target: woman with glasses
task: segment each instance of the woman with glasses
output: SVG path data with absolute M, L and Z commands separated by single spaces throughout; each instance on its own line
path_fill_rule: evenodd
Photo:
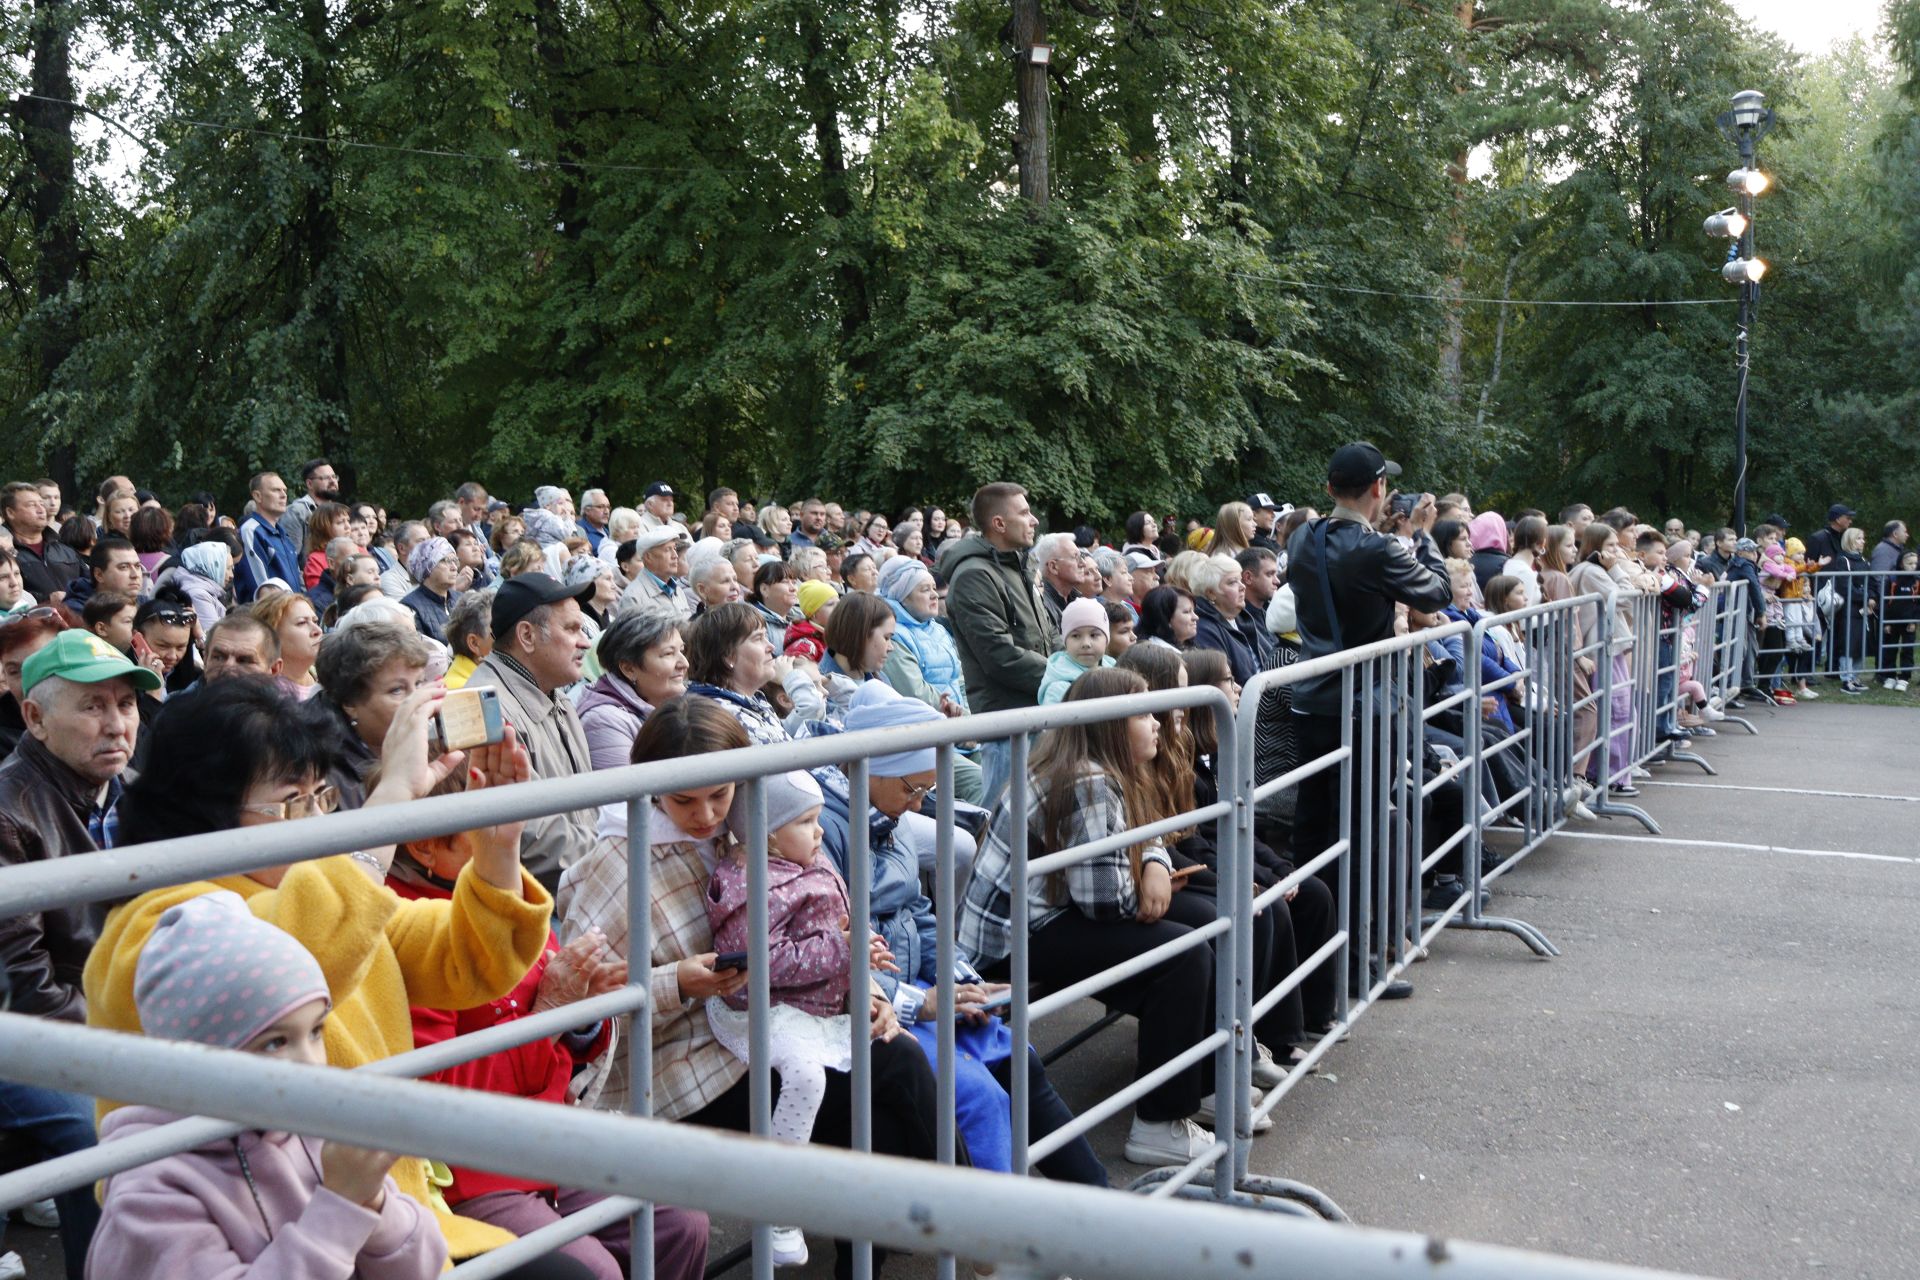
M 237 893 L 253 914 L 294 936 L 320 961 L 335 1000 L 324 1031 L 328 1065 L 352 1069 L 413 1048 L 409 1007 L 470 1008 L 506 996 L 545 952 L 552 902 L 519 864 L 519 823 L 469 832 L 475 851 L 447 900 L 404 902 L 384 885 L 394 851 L 391 845 L 149 891 L 110 910 L 84 974 L 89 1026 L 140 1033 L 133 988 L 141 952 L 164 912 L 179 902 L 222 889 Z M 117 844 L 127 845 L 247 827 L 266 832 L 333 811 L 340 799 L 327 779 L 333 766 L 332 736 L 264 682 L 228 679 L 179 702 L 156 727 L 149 766 L 120 799 Z M 438 687 L 412 692 L 389 714 L 381 774 L 366 802 L 371 805 L 403 803 L 426 795 L 455 769 L 468 768 L 468 790 L 529 780 L 531 764 L 512 732 L 497 746 L 432 758 L 427 743 L 429 719 L 445 695 Z M 511 1241 L 510 1232 L 433 1209 L 453 1259 L 469 1258 Z M 427 1161 L 406 1157 L 391 1172 L 401 1190 L 430 1206 Z M 119 1104 L 102 1100 L 102 1116 Z

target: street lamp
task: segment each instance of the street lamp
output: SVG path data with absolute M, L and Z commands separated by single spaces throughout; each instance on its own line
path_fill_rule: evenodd
M 1754 228 L 1755 198 L 1767 190 L 1771 181 L 1755 164 L 1757 144 L 1775 125 L 1775 115 L 1759 91 L 1747 90 L 1734 95 L 1730 109 L 1717 117 L 1718 126 L 1739 151 L 1741 167 L 1728 174 L 1727 184 L 1736 197 L 1736 206 L 1710 216 L 1702 226 L 1706 235 L 1731 239 L 1727 260 L 1720 271 L 1724 280 L 1740 288 L 1736 335 L 1736 476 L 1732 525 L 1738 534 L 1745 537 L 1747 497 L 1747 393 L 1749 369 L 1749 331 L 1767 264 L 1754 255 Z

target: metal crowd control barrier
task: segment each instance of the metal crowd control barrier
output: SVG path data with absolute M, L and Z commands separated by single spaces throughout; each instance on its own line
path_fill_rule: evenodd
M 1707 587 L 1707 604 L 1692 623 L 1697 660 L 1696 674 L 1711 705 L 1722 711 L 1721 725 L 1739 725 L 1751 736 L 1759 732 L 1751 720 L 1726 709 L 1744 689 L 1751 687 L 1751 661 L 1750 615 L 1746 606 L 1747 588 L 1743 581 L 1719 580 Z
M 629 987 L 350 1071 L 300 1068 L 221 1051 L 0 1014 L 0 1077 L 167 1106 L 193 1118 L 0 1177 L 3 1210 L 255 1127 L 273 1127 L 596 1189 L 615 1196 L 454 1272 L 476 1280 L 634 1213 L 632 1274 L 652 1275 L 652 1202 L 658 1198 L 755 1221 L 755 1272 L 770 1276 L 769 1221 L 938 1255 L 945 1276 L 959 1256 L 1112 1277 L 1242 1275 L 1263 1265 L 1336 1277 L 1449 1273 L 1493 1277 L 1626 1277 L 1632 1270 L 1277 1220 L 1345 1217 L 1309 1187 L 1249 1172 L 1252 1126 L 1275 1107 L 1448 920 L 1422 931 L 1421 875 L 1455 848 L 1467 859 L 1470 892 L 1442 916 L 1464 915 L 1470 927 L 1511 928 L 1542 951 L 1537 931 L 1478 915 L 1481 825 L 1513 804 L 1483 807 L 1477 798 L 1486 763 L 1477 747 L 1429 780 L 1414 746 L 1426 738 L 1424 658 L 1429 640 L 1482 643 L 1489 625 L 1518 623 L 1528 641 L 1543 712 L 1511 749 L 1558 778 L 1573 766 L 1564 726 L 1573 603 L 1565 602 L 1475 624 L 1458 623 L 1266 673 L 1250 683 L 1237 718 L 1218 689 L 1197 688 L 975 716 L 925 726 L 813 738 L 82 855 L 0 870 L 0 916 L 16 915 L 565 811 L 626 805 Z M 749 821 L 752 1130 L 768 1131 L 766 825 L 760 779 L 791 770 L 845 764 L 851 789 L 849 884 L 855 919 L 869 917 L 868 757 L 929 746 L 937 750 L 938 1007 L 954 1008 L 956 915 L 951 777 L 956 744 L 1005 738 L 1012 746 L 1012 1031 L 1016 1064 L 1024 1061 L 1033 1022 L 1193 948 L 1216 953 L 1213 1025 L 1198 1042 L 1041 1141 L 1030 1140 L 1026 1072 L 1010 1072 L 1015 1174 L 1138 1099 L 1176 1071 L 1212 1057 L 1221 1118 L 1216 1140 L 1182 1167 L 1159 1170 L 1135 1182 L 1152 1199 L 1212 1200 L 1176 1209 L 1076 1188 L 872 1156 L 870 1040 L 854 1028 L 852 1153 L 768 1143 L 652 1121 L 652 1038 L 628 1036 L 629 1117 L 393 1079 L 432 1072 L 608 1016 L 649 1024 L 651 796 L 744 781 Z M 1027 734 L 1050 728 L 1210 706 L 1218 729 L 1218 802 L 1078 847 L 1027 858 Z M 1068 986 L 1033 998 L 1026 909 L 1031 882 L 1083 860 L 1209 821 L 1217 823 L 1221 881 L 1216 919 L 1174 941 Z M 1341 745 L 1255 787 L 1251 724 L 1266 689 L 1330 674 L 1342 681 Z M 1338 768 L 1337 838 L 1257 898 L 1253 891 L 1252 812 L 1259 797 Z M 1335 1025 L 1254 1111 L 1251 1086 L 1254 1023 L 1323 964 L 1337 964 Z M 1286 890 L 1322 873 L 1337 882 L 1335 935 L 1265 992 L 1253 990 L 1253 914 L 1283 908 Z M 955 1044 L 950 1020 L 938 1031 L 938 1164 L 956 1159 Z M 1461 825 L 1427 851 L 1424 802 L 1450 781 L 1462 781 L 1469 797 Z M 1520 811 L 1530 850 L 1562 819 L 1557 792 Z M 1459 700 L 1470 712 L 1488 690 L 1474 662 Z M 869 978 L 865 947 L 850 952 L 856 991 Z M 856 1247 L 854 1274 L 872 1274 L 871 1248 Z M 1221 1205 L 1276 1210 L 1224 1217 Z
M 1920 623 L 1920 570 L 1850 570 L 1832 567 L 1797 578 L 1781 604 L 1781 625 L 1763 632 L 1754 646 L 1759 676 L 1763 686 L 1850 673 L 1863 681 L 1912 681 Z M 1833 591 L 1831 610 L 1820 606 L 1828 587 Z

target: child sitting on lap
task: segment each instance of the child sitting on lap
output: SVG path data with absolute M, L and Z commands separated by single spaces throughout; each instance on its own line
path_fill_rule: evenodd
M 1111 635 L 1111 626 L 1104 603 L 1099 599 L 1081 598 L 1068 603 L 1062 614 L 1063 649 L 1050 656 L 1039 692 L 1039 704 L 1044 706 L 1062 702 L 1073 683 L 1087 671 L 1115 665 L 1114 658 L 1107 656 Z

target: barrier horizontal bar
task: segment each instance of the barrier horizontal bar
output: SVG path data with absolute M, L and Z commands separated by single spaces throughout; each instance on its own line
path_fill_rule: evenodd
M 1454 833 L 1431 853 L 1423 858 L 1421 868 L 1423 874 L 1429 871 L 1452 850 L 1471 835 L 1473 828 L 1470 823 L 1456 829 Z
M 1297 988 L 1319 965 L 1337 952 L 1345 937 L 1336 937 L 1323 944 L 1308 958 L 1299 962 L 1288 975 L 1254 1003 L 1252 1019 L 1255 1025 L 1288 994 Z
M 1217 1030 L 1149 1073 L 1075 1117 L 1073 1121 L 1029 1145 L 1029 1161 L 1036 1163 L 1088 1132 L 1109 1118 L 1231 1041 L 1231 1032 Z
M 1119 982 L 1148 970 L 1227 931 L 1232 923 L 1230 918 L 1220 917 L 1179 937 L 1030 1003 L 1029 1020 L 1044 1018 L 1077 1001 L 1102 991 Z
M 92 1095 L 121 1091 L 124 1080 L 140 1079 L 144 1102 L 186 1113 L 214 1106 L 245 1127 L 281 1129 L 377 1149 L 433 1150 L 453 1163 L 569 1185 L 583 1182 L 615 1194 L 755 1219 L 806 1223 L 823 1234 L 925 1253 L 942 1252 L 1119 1280 L 1243 1280 L 1250 1275 L 1316 1275 L 1343 1280 L 1431 1280 L 1443 1272 L 1451 1280 L 1647 1280 L 1666 1273 L 1406 1233 L 1334 1225 L 1177 1199 L 1166 1203 L 1086 1187 L 725 1134 L 701 1128 L 510 1097 L 281 1062 L 191 1044 L 122 1035 L 17 1015 L 0 1014 L 0 1077 Z
M 1353 749 L 1347 746 L 1341 746 L 1305 764 L 1298 766 L 1256 787 L 1254 795 L 1256 803 L 1269 797 L 1286 788 L 1335 766 L 1352 757 Z
M 192 1115 L 109 1144 L 88 1148 L 0 1175 L 0 1213 L 105 1179 L 138 1166 L 233 1136 L 238 1127 Z M 426 1076 L 509 1049 L 639 1010 L 648 1001 L 648 987 L 643 982 L 552 1010 L 531 1014 L 353 1069 L 384 1076 Z
M 1252 911 L 1256 914 L 1279 900 L 1289 890 L 1299 885 L 1344 853 L 1350 842 L 1341 839 L 1312 860 L 1300 866 L 1256 897 L 1252 904 Z
M 631 1217 L 644 1207 L 644 1202 L 615 1195 L 519 1237 L 510 1243 L 462 1263 L 447 1273 L 449 1280 L 494 1280 L 519 1266 L 545 1256 L 567 1244 Z M 635 1240 L 632 1247 L 644 1247 L 643 1242 Z
M 1200 1174 L 1208 1170 L 1232 1150 L 1230 1143 L 1217 1140 L 1207 1150 L 1172 1177 L 1155 1185 L 1148 1194 L 1148 1199 L 1166 1199 L 1174 1196 Z
M 1029 879 L 1044 876 L 1113 851 L 1156 840 L 1161 836 L 1186 829 L 1225 816 L 1231 812 L 1231 803 L 1218 801 L 1211 805 L 1124 831 L 1032 860 L 1028 864 L 1027 874 Z
M 633 798 L 833 765 L 868 756 L 973 741 L 986 741 L 1063 726 L 1118 719 L 1117 709 L 1103 698 L 963 717 L 894 728 L 822 736 L 616 768 L 241 829 L 235 829 L 13 866 L 0 870 L 0 918 L 82 902 L 131 897 L 152 888 L 208 879 L 358 850 L 629 801 Z M 1217 688 L 1201 686 L 1135 695 L 1126 700 L 1124 715 L 1212 706 L 1217 716 L 1232 716 L 1226 696 Z

